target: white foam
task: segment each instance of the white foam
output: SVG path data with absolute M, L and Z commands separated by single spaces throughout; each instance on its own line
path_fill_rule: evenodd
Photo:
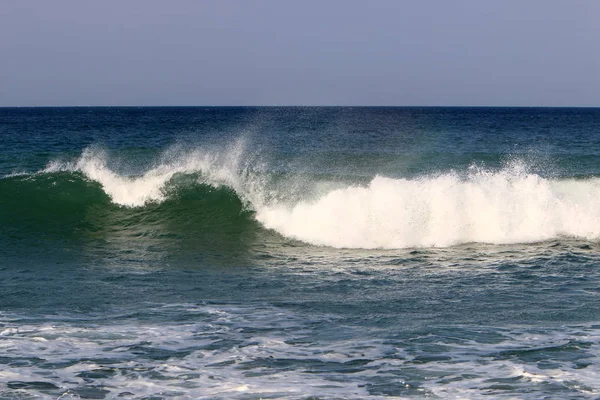
M 536 242 L 564 235 L 587 239 L 597 239 L 600 235 L 600 179 L 574 180 L 558 180 L 548 179 L 526 172 L 522 166 L 516 165 L 497 172 L 473 170 L 465 178 L 453 173 L 415 179 L 395 179 L 377 176 L 366 186 L 352 186 L 331 191 L 316 200 L 262 207 L 258 210 L 257 219 L 267 227 L 287 236 L 313 244 L 342 248 L 401 248 L 427 246 L 445 247 L 461 243 L 478 242 L 498 244 Z
M 304 374 L 302 368 L 295 371 L 264 366 L 248 367 L 260 373 L 253 376 L 242 365 L 269 358 L 292 356 L 310 360 L 318 357 L 313 350 L 300 348 L 293 354 L 294 345 L 286 344 L 278 332 L 258 332 L 252 337 L 239 333 L 241 327 L 263 328 L 265 324 L 279 326 L 279 318 L 273 319 L 274 315 L 282 318 L 284 325 L 292 320 L 296 331 L 302 334 L 305 318 L 276 309 L 229 306 L 224 308 L 192 305 L 169 305 L 170 310 L 182 308 L 188 312 L 197 312 L 199 321 L 195 323 L 176 323 L 146 324 L 134 319 L 115 323 L 75 325 L 60 323 L 53 325 L 52 335 L 45 334 L 47 325 L 22 323 L 17 335 L 7 340 L 6 357 L 43 358 L 44 363 L 31 363 L 14 367 L 4 373 L 0 367 L 0 378 L 13 381 L 27 382 L 38 380 L 55 384 L 58 388 L 55 392 L 60 395 L 76 393 L 78 389 L 91 383 L 80 374 L 101 369 L 108 369 L 119 373 L 93 379 L 91 386 L 102 386 L 111 391 L 110 397 L 116 397 L 121 392 L 131 392 L 137 397 L 159 395 L 176 398 L 258 398 L 262 396 L 293 399 L 314 396 L 327 392 L 346 398 L 365 398 L 368 394 L 365 389 L 354 385 L 341 384 L 319 374 Z M 187 352 L 191 354 L 156 360 L 138 355 L 147 348 Z M 221 341 L 227 342 L 232 340 L 239 341 L 239 346 L 218 345 Z M 43 336 L 47 339 L 43 347 L 35 339 Z M 6 393 L 0 387 L 0 395 L 15 395 L 11 392 Z M 52 375 L 47 374 L 48 364 L 52 364 Z
M 442 335 L 435 337 L 436 349 L 432 350 L 430 341 L 420 342 L 425 337 L 413 337 L 408 340 L 365 336 L 362 330 L 354 337 L 322 340 L 314 322 L 323 321 L 326 315 L 303 314 L 270 306 L 171 304 L 165 307 L 149 308 L 152 312 L 196 313 L 198 317 L 186 322 L 153 322 L 129 318 L 112 321 L 109 316 L 95 323 L 90 319 L 78 323 L 70 319 L 36 322 L 10 315 L 0 316 L 0 322 L 15 333 L 4 338 L 3 357 L 31 362 L 0 366 L 0 380 L 20 382 L 43 381 L 58 386 L 50 398 L 77 393 L 81 387 L 101 387 L 110 391 L 108 398 L 117 397 L 120 392 L 130 392 L 137 398 L 160 395 L 169 398 L 225 398 L 240 399 L 264 397 L 294 399 L 314 397 L 360 399 L 364 398 L 381 399 L 394 398 L 373 390 L 378 385 L 389 385 L 396 391 L 399 383 L 411 393 L 397 393 L 402 398 L 436 397 L 454 399 L 515 398 L 536 399 L 560 389 L 563 397 L 596 398 L 599 394 L 600 329 L 595 325 L 539 329 L 540 333 L 514 328 L 485 328 L 496 334 L 493 341 L 457 340 Z M 152 350 L 181 352 L 171 357 L 154 359 L 143 354 Z M 0 396 L 15 397 L 15 393 L 0 387 Z M 22 397 L 40 395 L 33 389 L 25 389 Z M 347 362 L 357 362 L 356 371 L 345 370 Z M 86 377 L 90 372 L 107 371 L 106 376 Z M 540 349 L 536 357 L 530 358 L 527 353 Z M 566 360 L 561 357 L 561 352 L 570 352 Z M 38 341 L 39 336 L 46 339 L 42 346 Z M 286 329 L 271 329 L 282 324 Z M 424 362 L 421 356 L 434 357 Z M 588 364 L 583 369 L 577 362 Z M 582 346 L 567 346 L 572 342 Z M 493 388 L 496 384 L 507 388 Z

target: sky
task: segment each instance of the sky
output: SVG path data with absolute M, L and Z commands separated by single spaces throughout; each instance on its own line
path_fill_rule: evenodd
M 525 106 L 600 106 L 600 1 L 594 0 L 411 0 L 171 0 L 86 1 L 78 0 L 0 0 L 0 106 L 177 105 L 254 105 Z

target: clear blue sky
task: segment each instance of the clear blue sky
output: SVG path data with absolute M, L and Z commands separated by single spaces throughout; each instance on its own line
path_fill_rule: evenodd
M 417 0 L 301 0 L 174 0 L 86 1 L 76 0 L 0 1 L 0 106 L 57 105 L 489 105 L 600 106 L 600 0 L 467 0 L 440 1 Z

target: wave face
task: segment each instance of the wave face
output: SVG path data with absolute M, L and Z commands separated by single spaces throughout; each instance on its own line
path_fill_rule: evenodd
M 260 227 L 246 204 L 248 200 L 239 196 L 234 188 L 241 192 L 237 179 L 244 174 L 228 175 L 229 171 L 234 171 L 239 166 L 230 164 L 231 158 L 202 154 L 198 151 L 183 152 L 173 149 L 162 155 L 157 163 L 142 173 L 133 175 L 117 171 L 119 166 L 126 171 L 126 160 L 111 158 L 107 152 L 97 148 L 89 148 L 73 161 L 55 161 L 37 173 L 8 176 L 0 179 L 0 197 L 4 200 L 0 211 L 0 222 L 5 238 L 33 241 L 46 240 L 99 241 L 98 248 L 109 248 L 114 252 L 128 253 L 134 251 L 145 254 L 149 248 L 179 250 L 173 243 L 199 243 L 218 252 L 233 243 L 241 243 Z M 227 156 L 235 157 L 234 147 L 228 148 Z
M 246 234 L 267 228 L 289 239 L 295 239 L 314 245 L 341 248 L 386 249 L 420 247 L 443 247 L 472 242 L 499 244 L 535 242 L 565 236 L 590 240 L 600 238 L 600 206 L 596 203 L 600 193 L 600 179 L 549 179 L 529 172 L 525 163 L 517 162 L 495 171 L 472 167 L 464 173 L 450 172 L 407 179 L 376 176 L 368 183 L 342 183 L 321 178 L 275 174 L 259 156 L 249 155 L 245 141 L 239 140 L 231 145 L 216 149 L 193 149 L 171 148 L 141 172 L 129 173 L 126 161 L 112 159 L 106 151 L 93 147 L 86 149 L 75 161 L 53 161 L 39 173 L 5 177 L 0 182 L 0 194 L 5 202 L 0 215 L 3 226 L 16 229 L 23 224 L 57 232 L 93 231 L 107 228 L 107 210 L 111 210 L 111 223 L 128 225 L 139 236 L 159 236 L 167 223 L 171 234 L 209 232 L 227 234 L 233 231 Z

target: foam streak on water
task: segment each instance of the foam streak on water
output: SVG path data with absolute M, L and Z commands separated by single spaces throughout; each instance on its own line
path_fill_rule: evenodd
M 202 305 L 171 305 L 151 309 L 157 315 L 182 311 L 195 322 L 153 324 L 141 322 L 123 315 L 113 322 L 97 317 L 83 318 L 46 317 L 36 321 L 9 315 L 2 315 L 0 336 L 3 356 L 0 360 L 0 379 L 8 384 L 0 393 L 5 397 L 40 395 L 44 398 L 73 398 L 94 396 L 136 398 L 151 396 L 182 398 L 277 398 L 300 399 L 312 396 L 330 398 L 403 398 L 407 396 L 453 398 L 514 398 L 537 398 L 536 392 L 552 393 L 561 398 L 594 398 L 599 395 L 600 327 L 577 326 L 551 330 L 490 327 L 469 328 L 454 327 L 452 335 L 446 337 L 442 326 L 439 334 L 395 339 L 381 332 L 369 338 L 360 335 L 343 339 L 321 341 L 314 338 L 317 323 L 336 323 L 330 317 L 323 315 L 304 316 L 270 306 Z

